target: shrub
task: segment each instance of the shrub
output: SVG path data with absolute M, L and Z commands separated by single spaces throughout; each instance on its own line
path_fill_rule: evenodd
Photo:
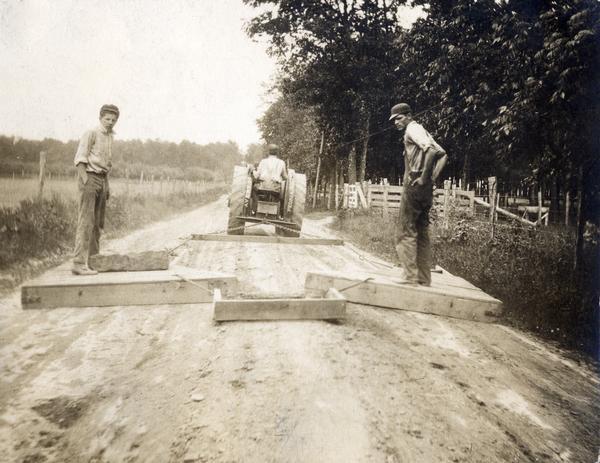
M 491 238 L 490 224 L 467 216 L 455 215 L 450 217 L 448 228 L 443 228 L 441 219 L 434 221 L 430 231 L 433 243 L 433 260 L 451 273 L 466 279 L 491 295 L 503 301 L 507 321 L 532 330 L 549 338 L 561 341 L 565 345 L 597 355 L 597 310 L 590 289 L 594 287 L 593 282 L 576 278 L 573 272 L 575 237 L 572 230 L 546 227 L 536 230 L 511 223 L 497 223 L 494 239 Z M 336 227 L 362 248 L 395 262 L 394 236 L 395 230 L 394 217 L 385 218 L 379 213 L 370 211 L 346 212 L 339 213 Z M 595 243 L 589 240 L 586 245 L 592 247 Z M 596 254 L 589 252 L 590 259 Z
M 0 208 L 0 271 L 10 271 L 13 267 L 33 258 L 38 259 L 72 250 L 74 245 L 77 216 L 77 205 L 75 201 L 55 195 L 49 199 L 21 201 L 17 208 Z M 111 196 L 107 204 L 105 231 L 108 236 L 113 236 L 144 224 L 178 212 L 210 202 L 226 191 L 226 186 L 218 186 L 198 193 L 177 193 L 161 196 L 146 196 L 138 195 L 128 197 L 124 195 Z

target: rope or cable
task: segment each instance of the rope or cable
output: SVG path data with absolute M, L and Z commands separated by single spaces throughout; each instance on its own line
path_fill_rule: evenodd
M 370 280 L 371 280 L 375 279 L 372 277 L 368 277 L 358 282 L 352 284 L 346 287 L 339 289 L 337 289 L 337 291 L 342 292 L 344 291 L 360 285 Z
M 366 136 L 360 137 L 356 139 L 348 141 L 337 143 L 339 144 L 330 145 L 328 148 L 333 149 L 360 141 L 370 138 L 374 136 L 395 128 L 395 124 L 391 126 L 387 127 L 378 131 L 371 133 Z M 435 105 L 414 114 L 413 117 L 417 117 L 442 105 L 439 103 Z
M 188 283 L 189 283 L 207 292 L 212 295 L 213 294 L 213 290 L 208 288 L 193 281 L 179 274 L 175 273 L 173 275 Z

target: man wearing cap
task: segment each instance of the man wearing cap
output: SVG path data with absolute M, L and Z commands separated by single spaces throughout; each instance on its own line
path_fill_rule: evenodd
M 426 129 L 412 118 L 412 111 L 409 105 L 405 103 L 400 103 L 392 107 L 390 119 L 394 121 L 397 130 L 404 130 L 404 160 L 405 168 L 403 180 L 403 193 L 401 199 L 396 250 L 400 262 L 404 267 L 406 283 L 430 286 L 431 282 L 431 250 L 428 227 L 429 223 L 429 212 L 432 205 L 434 185 L 447 161 L 447 153 L 433 138 Z
M 88 263 L 89 257 L 99 253 L 100 230 L 104 228 L 104 218 L 106 205 L 109 195 L 108 175 L 112 166 L 112 160 L 113 128 L 119 117 L 119 110 L 116 105 L 106 104 L 101 107 L 99 117 L 100 122 L 99 126 L 84 133 L 80 140 L 74 161 L 78 174 L 79 204 L 77 229 L 72 271 L 76 275 L 93 275 L 98 273 L 89 267 Z

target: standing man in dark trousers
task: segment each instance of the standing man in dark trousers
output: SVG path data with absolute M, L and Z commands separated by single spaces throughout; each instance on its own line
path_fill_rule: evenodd
M 431 247 L 429 235 L 429 212 L 432 205 L 434 185 L 447 161 L 447 155 L 443 148 L 438 144 L 422 125 L 413 120 L 411 107 L 405 103 L 400 103 L 392 107 L 390 120 L 394 120 L 395 125 L 398 130 L 404 130 L 404 148 L 405 170 L 403 180 L 403 192 L 401 200 L 396 251 L 400 262 L 404 269 L 406 280 L 402 283 L 427 286 L 431 286 Z
M 87 131 L 80 140 L 74 161 L 78 173 L 79 205 L 77 230 L 72 272 L 76 275 L 93 275 L 98 273 L 89 267 L 88 263 L 89 257 L 99 253 L 100 232 L 104 227 L 104 220 L 106 204 L 109 196 L 108 174 L 112 166 L 112 159 L 113 129 L 120 115 L 119 110 L 115 105 L 109 104 L 101 106 L 99 117 L 101 123 L 97 128 Z

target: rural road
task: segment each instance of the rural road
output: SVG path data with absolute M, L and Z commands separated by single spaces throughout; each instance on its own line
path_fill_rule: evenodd
M 210 304 L 58 309 L 22 311 L 18 291 L 0 301 L 0 460 L 10 462 L 428 462 L 596 462 L 600 443 L 600 380 L 590 367 L 566 358 L 560 351 L 525 334 L 503 326 L 351 304 L 345 322 L 299 321 L 213 323 Z M 243 294 L 302 294 L 305 271 L 326 270 L 345 271 L 376 267 L 348 247 L 188 241 L 177 249 L 174 263 L 195 268 L 236 274 Z M 224 197 L 216 202 L 136 232 L 124 238 L 106 243 L 105 251 L 124 252 L 175 247 L 182 236 L 225 229 L 228 216 Z M 329 234 L 321 219 L 305 220 L 305 230 L 312 234 Z

